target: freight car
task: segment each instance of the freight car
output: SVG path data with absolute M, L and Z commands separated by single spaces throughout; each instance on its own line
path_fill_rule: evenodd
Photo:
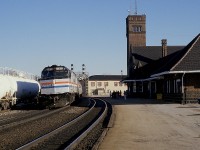
M 40 90 L 40 85 L 36 78 L 30 77 L 31 76 L 28 77 L 26 73 L 23 73 L 19 71 L 7 68 L 0 68 L 0 108 L 3 109 L 7 109 L 11 107 L 24 100 L 24 101 L 31 100 L 35 99 L 38 95 Z
M 82 95 L 82 87 L 75 73 L 64 66 L 53 65 L 51 66 L 46 67 L 42 70 L 41 77 L 39 80 L 40 86 L 41 84 L 40 102 L 49 107 L 49 108 L 56 107 L 62 107 L 71 103 L 77 99 Z

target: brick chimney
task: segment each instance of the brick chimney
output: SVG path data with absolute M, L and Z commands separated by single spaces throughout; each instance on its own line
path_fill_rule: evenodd
M 167 39 L 163 39 L 161 40 L 162 48 L 162 57 L 168 56 L 167 55 Z

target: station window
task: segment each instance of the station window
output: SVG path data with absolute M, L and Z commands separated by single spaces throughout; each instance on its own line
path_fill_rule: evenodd
M 177 79 L 176 82 L 176 93 L 181 93 L 182 88 L 182 84 L 180 79 Z
M 167 84 L 167 93 L 170 93 L 170 81 L 168 79 Z
M 95 86 L 95 82 L 91 82 L 91 86 L 94 87 Z
M 133 82 L 133 92 L 136 93 L 136 82 Z
M 156 83 L 157 82 L 153 81 L 151 83 L 150 89 L 151 87 L 151 93 L 156 93 L 157 89 L 156 91 Z
M 169 83 L 170 81 L 170 93 L 174 93 L 174 80 L 170 80 Z
M 118 82 L 114 82 L 114 86 L 118 86 Z
M 122 86 L 123 85 L 120 81 L 119 84 L 119 86 Z
M 104 82 L 104 86 L 108 86 L 108 82 Z
M 137 92 L 143 92 L 143 82 L 137 82 L 136 85 L 137 90 L 136 88 Z
M 99 88 L 100 87 L 102 86 L 102 82 L 99 82 L 97 83 Z

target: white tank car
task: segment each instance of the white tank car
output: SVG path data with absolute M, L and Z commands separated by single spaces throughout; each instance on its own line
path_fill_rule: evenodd
M 0 75 L 0 106 L 4 109 L 6 109 L 13 105 L 15 105 L 19 100 L 26 99 L 32 99 L 36 97 L 39 93 L 40 89 L 40 85 L 39 82 L 33 79 L 29 79 L 24 76 L 20 76 L 15 70 L 15 74 L 12 74 L 13 70 L 8 70 L 7 68 L 7 73 L 1 74 Z
M 16 95 L 17 99 L 31 98 L 36 97 L 39 93 L 41 88 L 39 82 L 34 80 L 20 78 L 16 78 L 17 90 Z
M 47 105 L 51 107 L 63 107 L 63 106 L 71 103 L 82 94 L 82 87 L 77 78 L 75 73 L 68 69 L 67 67 L 63 66 L 51 65 L 53 66 L 45 67 L 43 70 L 41 74 L 41 79 L 39 80 L 41 87 L 41 101 L 45 102 L 46 104 L 44 105 Z

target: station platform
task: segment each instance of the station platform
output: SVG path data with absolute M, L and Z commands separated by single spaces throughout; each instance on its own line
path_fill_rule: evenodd
M 100 150 L 168 150 L 166 149 L 174 150 L 178 150 L 199 149 L 200 145 L 200 104 L 189 104 L 185 105 L 164 103 L 157 100 L 137 99 L 129 99 L 124 100 L 123 98 L 118 99 L 104 98 L 113 105 L 114 110 L 113 114 L 115 117 L 112 127 L 109 128 L 101 143 L 98 148 Z

